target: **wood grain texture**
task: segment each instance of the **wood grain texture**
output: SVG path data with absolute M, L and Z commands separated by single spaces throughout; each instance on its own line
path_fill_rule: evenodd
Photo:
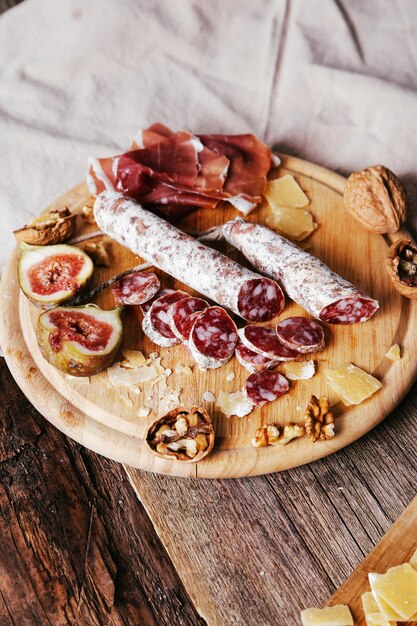
M 199 625 L 204 623 L 195 611 L 149 519 L 127 480 L 121 466 L 91 452 L 68 439 L 44 420 L 22 395 L 1 358 L 0 365 L 0 517 L 0 625 L 39 626 L 51 625 L 110 626 L 177 624 Z
M 241 388 L 248 373 L 233 359 L 222 369 L 200 372 L 195 366 L 192 377 L 177 374 L 175 370 L 178 364 L 194 365 L 183 345 L 163 350 L 142 335 L 139 317 L 131 312 L 125 316 L 124 347 L 143 350 L 145 355 L 158 350 L 164 365 L 174 370 L 168 381 L 172 388 L 182 388 L 181 400 L 184 405 L 203 404 L 213 418 L 216 432 L 216 445 L 212 454 L 197 464 L 186 465 L 163 460 L 152 455 L 143 440 L 147 429 L 159 413 L 158 402 L 147 418 L 138 418 L 138 409 L 153 392 L 151 384 L 146 385 L 141 396 L 131 396 L 132 406 L 127 405 L 120 389 L 106 387 L 107 373 L 103 372 L 91 378 L 90 384 L 66 377 L 45 362 L 38 347 L 35 330 L 39 311 L 21 294 L 17 311 L 16 255 L 12 258 L 4 273 L 1 289 L 1 309 L 5 311 L 0 324 L 1 341 L 6 359 L 16 379 L 34 405 L 65 433 L 100 453 L 138 468 L 162 473 L 203 478 L 246 476 L 278 471 L 312 461 L 338 450 L 366 433 L 389 413 L 409 388 L 416 375 L 417 365 L 414 355 L 417 351 L 417 302 L 402 298 L 392 287 L 384 266 L 389 240 L 363 230 L 344 210 L 342 194 L 345 179 L 325 169 L 293 157 L 285 157 L 278 174 L 294 173 L 311 200 L 311 209 L 320 226 L 309 240 L 312 252 L 380 301 L 381 309 L 368 323 L 349 326 L 327 325 L 326 330 L 327 347 L 315 357 L 318 372 L 313 379 L 292 384 L 290 392 L 278 401 L 252 411 L 248 418 L 225 418 L 216 404 L 202 401 L 204 392 L 234 391 Z M 274 447 L 255 449 L 250 444 L 255 429 L 267 422 L 283 423 L 304 420 L 298 408 L 306 406 L 311 393 L 329 396 L 336 418 L 336 437 L 330 441 L 313 444 L 305 437 L 277 451 Z M 383 380 L 383 389 L 366 402 L 358 406 L 344 407 L 326 383 L 325 369 L 351 361 Z M 112 241 L 112 268 L 97 268 L 95 276 L 96 283 L 140 262 L 130 251 Z M 223 222 L 236 214 L 233 209 L 224 208 L 211 211 L 196 211 L 180 226 L 195 231 Z M 81 183 L 53 202 L 50 208 L 70 207 L 75 210 L 91 199 Z M 394 341 L 401 345 L 403 353 L 401 361 L 393 363 L 385 358 L 385 353 Z M 97 302 L 106 309 L 115 306 L 111 292 L 103 292 Z M 160 271 L 162 286 L 189 289 Z M 298 305 L 288 302 L 282 317 L 303 313 Z M 270 209 L 264 205 L 250 218 L 263 222 Z M 236 376 L 229 383 L 226 378 L 232 371 Z M 28 378 L 30 369 L 36 373 Z
M 323 606 L 387 531 L 415 495 L 417 476 L 417 451 L 414 443 L 417 433 L 417 384 L 408 396 L 387 419 L 359 441 L 315 463 L 268 476 L 228 481 L 185 481 L 125 468 L 199 612 L 211 626 L 243 626 L 254 623 L 261 626 L 298 626 L 300 610 L 312 606 Z M 160 494 L 157 502 L 154 497 L 155 491 Z M 186 533 L 187 541 L 180 540 Z
M 329 605 L 340 604 L 348 604 L 354 618 L 355 626 L 366 626 L 361 600 L 361 595 L 366 591 L 370 590 L 368 579 L 368 574 L 372 572 L 385 573 L 388 568 L 407 562 L 411 557 L 417 548 L 417 495 L 382 539 L 339 589 L 333 594 L 328 603 Z

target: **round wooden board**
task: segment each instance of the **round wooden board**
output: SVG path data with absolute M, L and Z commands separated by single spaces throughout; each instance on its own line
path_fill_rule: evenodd
M 379 300 L 381 308 L 369 322 L 350 326 L 325 326 L 326 349 L 313 357 L 318 370 L 313 379 L 291 383 L 290 392 L 279 400 L 254 411 L 246 418 L 224 417 L 216 405 L 202 400 L 205 391 L 210 391 L 217 397 L 220 390 L 230 391 L 239 390 L 248 374 L 234 358 L 222 369 L 203 372 L 194 367 L 192 376 L 176 373 L 177 365 L 194 365 L 183 345 L 168 349 L 159 348 L 142 335 L 139 314 L 133 309 L 126 314 L 124 348 L 143 350 L 145 355 L 157 351 L 162 358 L 162 364 L 174 370 L 167 382 L 171 388 L 181 387 L 181 400 L 185 406 L 195 403 L 205 406 L 213 418 L 216 432 L 216 445 L 211 455 L 197 464 L 185 464 L 159 459 L 149 452 L 143 441 L 144 434 L 158 412 L 158 405 L 147 418 L 138 418 L 138 411 L 152 390 L 145 385 L 140 396 L 130 395 L 134 406 L 127 405 L 125 388 L 108 388 L 106 371 L 91 378 L 90 382 L 65 377 L 46 362 L 40 354 L 34 331 L 39 311 L 20 294 L 16 277 L 17 251 L 12 256 L 3 274 L 0 295 L 1 310 L 0 339 L 6 361 L 18 384 L 35 407 L 61 431 L 94 451 L 137 468 L 169 475 L 208 478 L 238 477 L 276 472 L 313 461 L 346 446 L 366 433 L 388 415 L 408 391 L 417 374 L 417 302 L 401 297 L 392 287 L 384 265 L 390 239 L 364 231 L 344 210 L 342 196 L 345 178 L 323 168 L 296 158 L 283 156 L 283 165 L 274 172 L 274 177 L 292 173 L 311 200 L 310 208 L 320 228 L 308 239 L 311 252 L 326 262 L 330 267 Z M 260 425 L 268 423 L 303 422 L 303 410 L 312 394 L 329 396 L 336 418 L 336 435 L 332 441 L 312 443 L 305 437 L 284 447 L 255 449 L 251 445 L 251 438 Z M 326 385 L 325 368 L 338 366 L 351 361 L 382 380 L 384 388 L 359 406 L 345 407 Z M 234 209 L 198 210 L 182 221 L 179 227 L 194 231 L 204 229 L 236 216 Z M 108 277 L 138 263 L 138 258 L 121 246 L 112 242 L 112 268 L 97 268 L 94 279 L 96 285 Z M 47 209 L 67 206 L 73 209 L 92 201 L 83 182 L 60 197 Z M 400 343 L 404 358 L 394 364 L 384 356 L 393 343 Z M 281 318 L 303 313 L 299 306 L 288 301 Z M 111 308 L 114 303 L 110 292 L 103 292 L 97 301 L 100 306 Z M 263 206 L 248 218 L 262 223 L 270 210 Z M 159 272 L 163 286 L 190 289 Z M 229 247 L 224 249 L 242 263 L 242 258 Z M 231 371 L 235 373 L 233 381 L 226 380 Z M 409 236 L 404 230 L 394 236 Z

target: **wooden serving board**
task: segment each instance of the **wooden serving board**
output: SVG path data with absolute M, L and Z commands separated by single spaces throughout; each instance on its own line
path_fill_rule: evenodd
M 327 605 L 348 604 L 354 618 L 355 626 L 366 626 L 361 600 L 362 594 L 370 590 L 368 579 L 368 574 L 372 572 L 385 573 L 389 568 L 409 561 L 417 548 L 417 495 L 381 540 L 344 583 L 333 595 Z M 409 622 L 410 625 L 417 622 Z
M 140 396 L 131 395 L 133 406 L 126 404 L 126 388 L 110 389 L 106 386 L 107 374 L 103 371 L 89 381 L 66 378 L 43 359 L 38 348 L 34 329 L 39 312 L 20 294 L 16 278 L 17 252 L 13 254 L 3 275 L 0 296 L 1 311 L 0 340 L 9 368 L 23 391 L 38 410 L 63 432 L 96 452 L 138 468 L 171 475 L 207 478 L 239 477 L 274 472 L 314 461 L 347 445 L 362 436 L 387 416 L 407 392 L 417 375 L 417 302 L 403 298 L 392 288 L 385 266 L 385 258 L 391 239 L 366 232 L 344 210 L 342 195 L 346 179 L 328 170 L 293 157 L 284 157 L 282 166 L 273 175 L 293 174 L 311 200 L 310 208 L 319 227 L 308 241 L 311 252 L 326 262 L 330 267 L 379 300 L 381 308 L 369 322 L 350 326 L 325 326 L 326 349 L 314 356 L 318 373 L 310 380 L 293 382 L 287 395 L 243 418 L 223 416 L 216 404 L 202 401 L 203 393 L 210 390 L 216 397 L 220 390 L 230 391 L 239 390 L 248 374 L 235 358 L 221 369 L 201 373 L 195 365 L 192 377 L 174 372 L 178 365 L 194 365 L 183 345 L 166 350 L 156 346 L 142 335 L 139 314 L 132 309 L 125 314 L 124 348 L 141 350 L 146 354 L 159 352 L 164 366 L 174 371 L 167 381 L 171 388 L 182 388 L 181 399 L 186 406 L 196 403 L 205 406 L 213 418 L 216 432 L 215 448 L 211 455 L 197 464 L 184 464 L 160 459 L 149 452 L 142 440 L 159 407 L 145 419 L 136 414 L 151 390 L 146 387 Z M 270 423 L 303 422 L 303 410 L 312 394 L 329 396 L 336 418 L 336 436 L 332 441 L 312 443 L 305 437 L 284 447 L 253 449 L 251 439 L 259 425 Z M 344 407 L 325 383 L 325 369 L 352 362 L 383 380 L 383 389 L 358 407 Z M 190 231 L 202 230 L 236 216 L 234 208 L 195 211 L 178 225 Z M 112 275 L 137 264 L 140 259 L 113 241 L 111 268 L 97 268 L 94 278 L 95 285 Z M 76 208 L 92 201 L 83 182 L 61 196 L 48 208 Z M 394 342 L 400 344 L 404 358 L 394 364 L 384 354 Z M 169 276 L 159 272 L 163 286 L 191 290 Z M 279 319 L 303 313 L 298 305 L 288 302 Z M 103 292 L 96 301 L 101 307 L 110 308 L 114 305 L 111 292 Z M 249 216 L 250 220 L 263 222 L 270 209 L 264 206 Z M 224 251 L 244 262 L 229 246 Z M 232 381 L 226 380 L 230 372 L 236 373 Z M 404 230 L 394 236 L 409 236 Z

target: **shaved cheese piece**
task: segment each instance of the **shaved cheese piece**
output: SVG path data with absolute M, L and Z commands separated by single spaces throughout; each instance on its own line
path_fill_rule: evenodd
M 273 214 L 267 217 L 265 221 L 268 227 L 276 231 L 282 235 L 294 241 L 301 241 L 307 238 L 318 226 L 314 221 L 311 212 L 287 207 L 274 207 Z
M 350 363 L 348 363 L 336 369 L 329 369 L 326 373 L 326 379 L 331 388 L 338 394 L 345 405 L 356 405 L 361 403 L 372 395 L 382 387 L 382 383 L 372 376 L 361 369 Z
M 120 365 L 120 363 L 116 363 L 107 369 L 107 373 L 111 384 L 113 387 L 124 386 L 129 387 L 136 384 L 141 383 L 155 379 L 158 375 L 156 368 L 152 365 L 144 366 L 137 368 L 125 368 Z
M 150 362 L 146 359 L 142 352 L 138 351 L 129 350 L 121 350 L 125 360 L 121 363 L 123 367 L 132 367 L 130 368 L 140 367 Z
M 290 361 L 284 362 L 284 369 L 286 377 L 291 380 L 302 380 L 309 379 L 313 377 L 315 373 L 315 364 L 313 360 L 304 362 L 302 361 Z
M 416 570 L 417 570 L 417 549 L 412 556 L 409 562 L 412 567 Z
M 202 398 L 204 400 L 202 401 L 211 402 L 215 402 L 216 400 L 215 396 L 209 391 L 205 391 Z
M 223 413 L 228 417 L 235 415 L 239 417 L 243 417 L 249 414 L 254 408 L 251 402 L 248 401 L 241 391 L 231 393 L 220 391 L 217 401 L 217 404 Z
M 391 607 L 405 620 L 410 620 L 417 611 L 417 572 L 408 562 L 391 568 L 382 576 L 375 581 L 372 589 L 374 594 L 385 602 Z
M 382 615 L 376 602 L 374 596 L 372 592 L 365 592 L 361 597 L 365 618 L 367 626 L 395 626 L 395 622 L 389 621 Z
M 140 407 L 138 411 L 138 417 L 146 417 L 148 416 L 150 412 L 150 408 L 148 407 Z
M 292 175 L 284 175 L 283 177 L 272 180 L 267 183 L 265 192 L 265 196 L 270 204 L 274 207 L 280 207 L 303 208 L 309 204 L 310 200 L 298 184 Z
M 312 608 L 306 609 L 301 612 L 301 618 L 303 626 L 353 626 L 354 624 L 352 616 L 348 606 L 344 605 L 334 605 L 336 606 L 326 607 L 322 609 Z
M 398 344 L 393 344 L 390 348 L 385 355 L 386 357 L 392 361 L 398 361 L 401 359 L 401 355 L 400 348 Z
M 81 386 L 89 385 L 91 381 L 89 377 L 84 377 L 74 376 L 67 374 L 63 375 L 68 381 L 72 382 L 77 383 Z
M 158 412 L 158 417 L 165 415 L 172 410 L 177 407 L 180 403 L 179 397 L 181 392 L 181 388 L 173 389 L 169 387 L 165 387 L 164 394 L 159 403 Z
M 404 621 L 401 615 L 383 599 L 379 595 L 375 590 L 375 584 L 385 575 L 374 573 L 369 573 L 368 576 L 369 581 L 374 598 L 377 604 L 379 610 L 383 617 L 384 617 L 389 621 L 397 622 L 395 621 Z M 411 617 L 412 621 L 417 620 L 417 613 Z
M 188 366 L 187 366 L 180 365 L 176 367 L 175 372 L 177 374 L 193 375 L 192 374 L 193 372 L 191 368 Z
M 235 373 L 234 372 L 230 372 L 226 377 L 227 382 L 228 381 L 230 381 L 234 380 L 235 376 Z

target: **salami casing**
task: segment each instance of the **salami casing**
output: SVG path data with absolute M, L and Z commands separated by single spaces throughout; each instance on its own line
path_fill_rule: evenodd
M 152 272 L 144 272 L 139 271 L 130 274 L 113 285 L 112 292 L 116 302 L 119 305 L 140 305 L 152 299 L 160 288 L 160 282 L 157 276 Z
M 261 322 L 270 320 L 280 313 L 284 305 L 284 297 L 281 289 L 275 281 L 264 277 L 238 264 L 219 252 L 204 245 L 185 233 L 180 231 L 163 219 L 144 209 L 137 203 L 116 192 L 104 191 L 97 198 L 94 205 L 94 214 L 98 225 L 103 231 L 135 253 L 194 289 L 249 321 Z
M 145 315 L 142 324 L 142 330 L 153 342 L 162 347 L 171 347 L 181 342 L 175 335 L 170 328 L 168 311 L 173 303 L 188 297 L 188 294 L 180 291 L 176 291 L 173 293 L 165 294 L 154 301 L 148 311 Z
M 243 392 L 251 403 L 258 407 L 262 406 L 269 402 L 273 401 L 287 392 L 289 388 L 289 384 L 286 378 L 277 372 L 266 369 L 261 371 L 255 372 L 247 378 L 244 385 Z
M 243 254 L 257 270 L 277 280 L 287 294 L 291 298 L 312 315 L 325 322 L 337 324 L 350 324 L 367 321 L 379 307 L 378 302 L 365 294 L 352 284 L 331 270 L 321 261 L 270 229 L 262 225 L 247 222 L 239 217 L 224 224 L 221 228 L 220 234 Z
M 292 360 L 300 356 L 300 352 L 289 348 L 278 340 L 277 334 L 275 329 L 269 327 L 249 325 L 237 331 L 242 342 L 246 347 L 268 359 L 273 359 L 277 361 L 283 361 Z
M 225 310 L 220 307 L 209 307 L 200 314 L 195 321 L 190 334 L 188 345 L 190 352 L 200 369 L 213 369 L 221 367 L 226 364 L 233 354 L 238 340 L 237 329 L 235 324 Z
M 316 352 L 324 348 L 325 342 L 324 334 L 322 326 L 314 320 L 299 316 L 294 316 L 283 320 L 276 326 L 276 331 L 279 341 L 289 348 L 304 353 Z
M 235 354 L 238 361 L 245 369 L 251 373 L 265 369 L 275 367 L 279 361 L 262 356 L 262 355 L 251 350 L 240 341 L 235 348 Z
M 209 307 L 209 304 L 202 299 L 190 296 L 180 300 L 171 305 L 168 311 L 169 323 L 171 329 L 174 335 L 181 341 L 188 340 L 191 327 L 187 324 L 187 320 L 193 313 L 200 312 Z

